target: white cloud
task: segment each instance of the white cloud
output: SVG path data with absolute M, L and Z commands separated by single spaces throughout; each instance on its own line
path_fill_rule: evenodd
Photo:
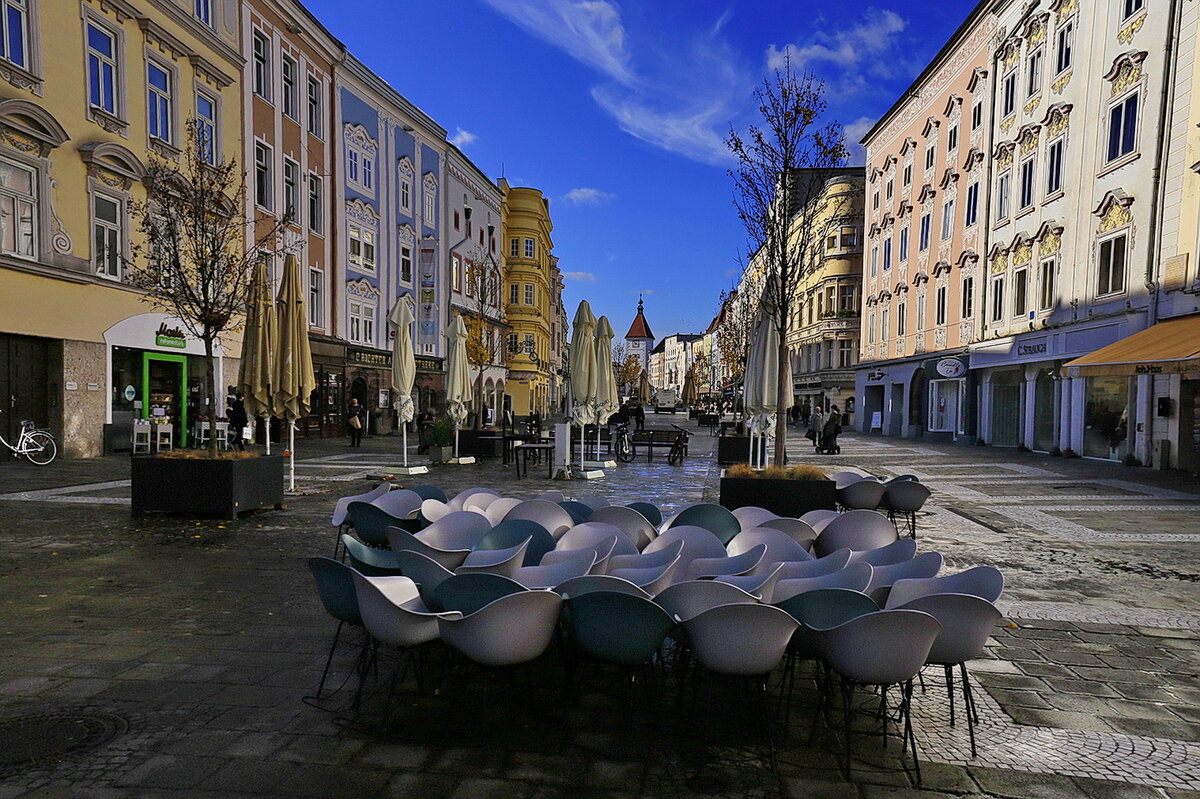
M 587 282 L 596 283 L 596 276 L 594 273 L 582 271 L 574 271 L 572 272 L 564 272 L 563 275 L 564 279 L 576 282 Z
M 903 31 L 908 22 L 893 11 L 868 8 L 861 22 L 847 29 L 830 33 L 818 32 L 812 42 L 804 45 L 787 44 L 782 49 L 770 44 L 766 52 L 768 69 L 782 68 L 785 56 L 790 56 L 794 67 L 802 68 L 818 61 L 831 62 L 846 69 L 876 57 L 893 45 L 895 34 Z
M 587 187 L 579 187 L 570 190 L 564 195 L 564 199 L 576 205 L 597 205 L 605 203 L 615 198 L 614 194 L 608 193 L 595 188 Z
M 463 148 L 476 142 L 478 138 L 476 135 L 458 126 L 454 135 L 448 140 L 457 147 Z
M 845 145 L 848 151 L 847 163 L 857 165 L 864 164 L 866 159 L 865 149 L 859 142 L 875 124 L 877 120 L 871 117 L 861 117 L 846 125 L 844 131 Z
M 626 33 L 620 17 L 620 10 L 614 3 L 607 0 L 484 0 L 492 7 L 529 33 L 552 45 L 559 47 L 576 59 L 621 83 L 628 84 L 635 81 L 625 43 Z
M 728 123 L 733 111 L 729 104 L 721 102 L 715 98 L 696 98 L 696 102 L 682 108 L 664 108 L 653 103 L 640 100 L 637 96 L 600 86 L 593 89 L 592 96 L 601 107 L 614 118 L 623 131 L 650 144 L 700 162 L 721 166 L 728 164 L 732 158 L 724 143 L 723 128 Z

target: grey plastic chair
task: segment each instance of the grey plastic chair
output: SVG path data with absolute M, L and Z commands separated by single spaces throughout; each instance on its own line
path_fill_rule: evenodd
M 799 519 L 781 517 L 761 523 L 760 527 L 764 528 L 781 530 L 787 534 L 807 551 L 811 552 L 813 544 L 817 536 L 817 531 L 808 523 Z
M 800 517 L 800 520 L 808 524 L 819 534 L 827 524 L 841 515 L 838 511 L 821 509 L 807 512 Z
M 887 484 L 880 504 L 892 520 L 901 519 L 911 539 L 916 539 L 916 515 L 922 508 L 931 495 L 930 489 L 918 482 L 909 480 L 897 480 Z
M 652 595 L 631 581 L 611 575 L 587 575 L 571 578 L 554 587 L 555 592 L 565 597 L 576 597 L 596 591 L 603 591 L 625 593 L 649 599 Z
M 477 495 L 490 496 L 493 498 L 499 498 L 500 494 L 491 488 L 473 487 L 461 491 L 449 500 L 447 504 L 455 510 L 466 510 L 466 503 L 472 497 Z
M 590 546 L 583 547 L 576 549 L 557 549 L 547 553 L 543 557 L 540 566 L 550 566 L 565 562 L 572 562 L 581 553 L 588 553 L 592 555 L 592 564 L 588 573 L 593 574 L 603 574 L 607 572 L 607 563 L 618 541 L 628 541 L 618 533 L 607 537 Z
M 733 515 L 738 521 L 742 531 L 750 530 L 762 526 L 764 522 L 779 518 L 778 514 L 761 507 L 755 506 L 743 506 L 732 511 Z
M 343 548 L 350 565 L 362 574 L 370 576 L 402 576 L 403 572 L 392 550 L 388 549 L 378 549 L 367 545 L 347 533 L 342 535 Z
M 870 584 L 873 570 L 869 564 L 856 564 L 828 574 L 813 577 L 781 579 L 776 583 L 773 595 L 773 603 L 777 604 L 799 594 L 814 590 L 829 589 L 844 589 L 865 593 Z
M 590 547 L 610 538 L 617 539 L 611 550 L 611 555 L 636 555 L 640 552 L 620 528 L 606 523 L 591 521 L 576 525 L 564 533 L 556 542 L 555 550 L 572 550 Z
M 628 507 L 611 505 L 595 510 L 589 519 L 590 523 L 602 523 L 611 525 L 621 530 L 640 552 L 657 534 L 656 528 L 640 512 Z
M 459 612 L 434 613 L 425 606 L 414 581 L 405 576 L 381 577 L 369 577 L 352 572 L 360 610 L 366 630 L 380 643 L 401 648 L 414 647 L 437 639 L 439 635 L 437 618 L 462 618 Z
M 766 552 L 757 565 L 753 573 L 758 574 L 769 572 L 777 564 L 785 562 L 800 562 L 812 560 L 812 555 L 800 544 L 785 532 L 771 528 L 758 528 L 740 533 L 729 542 L 727 549 L 730 555 L 738 555 L 760 546 L 766 547 Z
M 513 666 L 534 660 L 546 650 L 554 635 L 562 605 L 562 597 L 552 591 L 531 590 L 507 595 L 496 600 L 472 614 L 456 619 L 438 619 L 438 626 L 443 641 L 460 652 L 471 661 L 493 668 Z
M 681 571 L 681 560 L 677 555 L 672 561 L 657 566 L 641 567 L 629 567 L 618 569 L 610 569 L 608 573 L 613 576 L 622 578 L 634 583 L 653 596 L 674 582 Z
M 878 507 L 882 499 L 884 491 L 884 485 L 875 478 L 864 478 L 836 490 L 838 504 L 848 510 L 872 510 Z
M 759 677 L 767 675 L 781 662 L 791 638 L 800 625 L 789 613 L 773 606 L 756 603 L 737 603 L 713 607 L 684 622 L 690 645 L 704 668 L 719 674 Z
M 855 551 L 851 553 L 849 563 L 867 563 L 873 566 L 884 566 L 911 560 L 916 554 L 916 543 L 914 539 L 901 538 L 888 545 L 874 549 Z
M 435 498 L 428 498 L 423 500 L 420 506 L 420 516 L 425 522 L 430 523 L 435 522 L 443 517 L 460 509 L 456 509 L 447 502 L 444 502 Z
M 692 561 L 698 558 L 713 558 L 724 557 L 728 555 L 724 545 L 713 533 L 706 529 L 688 525 L 681 525 L 670 528 L 651 541 L 643 551 L 643 555 L 651 554 L 670 547 L 677 542 L 684 542 L 679 555 L 684 573 Z
M 859 481 L 863 480 L 865 476 L 856 472 L 844 471 L 840 471 L 829 475 L 829 479 L 834 481 L 836 489 L 840 489 Z
M 822 557 L 807 561 L 799 562 L 791 562 L 782 564 L 780 579 L 797 579 L 821 576 L 842 570 L 848 565 L 852 550 L 846 549 L 841 549 Z
M 428 598 L 441 582 L 453 575 L 453 572 L 447 569 L 436 561 L 418 552 L 409 550 L 400 550 L 392 552 L 404 575 L 415 581 L 420 588 L 423 597 Z
M 592 550 L 583 550 L 566 555 L 560 562 L 544 565 L 520 567 L 511 578 L 530 589 L 552 588 L 573 577 L 581 576 L 588 573 L 595 562 L 596 556 Z
M 885 607 L 890 594 L 891 587 L 899 580 L 915 578 L 928 578 L 935 577 L 943 566 L 943 556 L 937 552 L 927 552 L 916 556 L 908 561 L 873 568 L 871 582 L 866 591 L 881 607 Z
M 815 555 L 823 555 L 838 549 L 865 550 L 878 548 L 894 542 L 898 537 L 895 525 L 884 515 L 872 510 L 852 510 L 829 522 L 819 533 L 813 547 Z
M 511 578 L 523 564 L 531 539 L 527 539 L 523 542 L 515 546 L 502 549 L 490 550 L 474 550 L 469 552 L 462 564 L 454 570 L 456 574 L 471 573 L 487 573 L 500 575 Z
M 594 495 L 577 496 L 576 501 L 589 507 L 594 512 L 610 505 L 609 501 L 605 498 Z
M 491 526 L 484 515 L 468 511 L 451 511 L 420 532 L 415 534 L 398 527 L 389 527 L 386 532 L 389 544 L 393 550 L 405 549 L 419 552 L 452 570 L 461 565 L 471 550 L 490 530 Z
M 759 544 L 736 555 L 718 558 L 699 558 L 694 560 L 689 564 L 685 577 L 689 580 L 696 580 L 721 576 L 735 576 L 753 573 L 767 554 L 769 548 L 764 544 Z
M 991 566 L 977 566 L 958 573 L 937 577 L 900 579 L 893 583 L 892 590 L 888 598 L 888 607 L 897 606 L 910 602 L 919 597 L 932 594 L 968 594 L 976 596 L 995 604 L 1003 593 L 1005 583 L 1003 572 Z
M 375 487 L 372 491 L 356 495 L 339 498 L 336 502 L 330 522 L 335 529 L 335 550 L 332 558 L 337 559 L 339 554 L 342 540 L 341 536 L 350 524 L 348 513 L 348 507 L 351 502 L 361 502 L 370 503 L 392 489 L 392 484 L 385 482 Z
M 768 604 L 774 602 L 774 589 L 779 579 L 784 564 L 775 564 L 773 571 L 765 574 L 755 574 L 740 576 L 720 576 L 715 579 L 741 588 L 747 592 L 761 597 L 761 601 Z
M 398 518 L 408 518 L 414 515 L 420 508 L 422 500 L 418 493 L 406 489 L 396 489 L 382 494 L 370 501 L 374 506 Z
M 537 522 L 549 532 L 552 537 L 556 540 L 574 525 L 574 521 L 568 512 L 555 503 L 542 499 L 536 499 L 520 503 L 507 512 L 503 520 L 524 519 Z
M 759 603 L 759 598 L 731 584 L 709 580 L 677 582 L 655 595 L 654 600 L 675 619 L 682 622 L 690 619 L 709 609 L 722 605 L 741 603 Z
M 960 669 L 960 681 L 973 758 L 977 754 L 974 726 L 977 722 L 977 713 L 972 692 L 967 662 L 980 656 L 994 627 L 1002 618 L 1002 614 L 987 600 L 968 594 L 946 593 L 923 596 L 902 605 L 899 609 L 927 612 L 939 621 L 941 629 L 930 650 L 925 662 L 943 667 L 950 706 L 950 725 L 955 725 L 955 707 L 953 689 L 953 669 L 956 664 Z
M 736 517 L 727 509 L 717 504 L 705 503 L 699 503 L 680 510 L 668 523 L 668 528 L 683 526 L 695 526 L 703 528 L 709 531 L 724 544 L 730 540 L 741 531 L 741 527 Z
M 504 520 L 507 513 L 517 506 L 523 501 L 514 498 L 502 497 L 491 502 L 483 511 L 484 515 L 486 516 L 493 527 L 501 524 Z
M 629 568 L 654 568 L 667 566 L 677 560 L 684 546 L 684 540 L 677 540 L 659 549 L 635 555 L 619 555 L 611 557 L 608 564 L 609 572 Z

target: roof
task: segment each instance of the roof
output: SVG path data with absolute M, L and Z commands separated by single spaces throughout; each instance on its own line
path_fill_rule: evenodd
M 666 340 L 664 339 L 657 344 L 651 351 L 651 354 L 657 353 L 661 353 L 665 352 L 665 348 Z
M 628 331 L 625 336 L 626 339 L 636 338 L 649 339 L 654 339 L 654 335 L 649 327 L 643 312 L 643 304 L 640 298 L 636 315 Z
M 1078 377 L 1108 375 L 1173 374 L 1200 370 L 1200 313 L 1162 321 L 1150 327 L 1064 364 L 1065 376 Z

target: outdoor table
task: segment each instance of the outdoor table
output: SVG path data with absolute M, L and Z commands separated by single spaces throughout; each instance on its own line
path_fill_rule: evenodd
M 554 444 L 547 442 L 522 442 L 516 445 L 515 456 L 519 454 L 520 458 L 514 457 L 514 463 L 517 472 L 516 477 L 520 479 L 522 472 L 522 463 L 525 471 L 528 475 L 528 460 L 531 452 L 535 452 L 540 459 L 545 452 L 548 468 L 548 479 L 553 479 L 553 456 Z
M 489 441 L 492 442 L 501 442 L 501 446 L 503 450 L 505 440 L 505 436 L 498 434 L 494 434 L 490 435 L 481 435 L 476 437 L 477 442 Z M 482 455 L 482 447 L 476 454 L 478 455 Z M 494 456 L 494 452 L 492 452 L 490 456 Z M 507 457 L 505 457 L 505 462 L 507 462 Z
M 516 434 L 518 433 L 509 434 L 505 433 L 502 437 L 502 443 L 504 455 L 503 464 L 507 466 L 511 459 L 515 460 L 515 449 L 518 444 L 527 442 L 532 443 L 540 442 L 546 440 L 539 434 Z

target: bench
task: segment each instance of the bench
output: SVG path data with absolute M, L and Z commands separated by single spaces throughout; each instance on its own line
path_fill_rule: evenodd
M 646 447 L 648 463 L 653 461 L 653 449 L 658 448 L 665 448 L 669 450 L 680 436 L 679 432 L 674 430 L 643 430 L 633 432 L 632 440 L 636 452 L 638 448 Z
M 698 426 L 708 426 L 711 435 L 715 435 L 716 429 L 721 423 L 719 414 L 715 413 L 701 413 L 697 416 Z

